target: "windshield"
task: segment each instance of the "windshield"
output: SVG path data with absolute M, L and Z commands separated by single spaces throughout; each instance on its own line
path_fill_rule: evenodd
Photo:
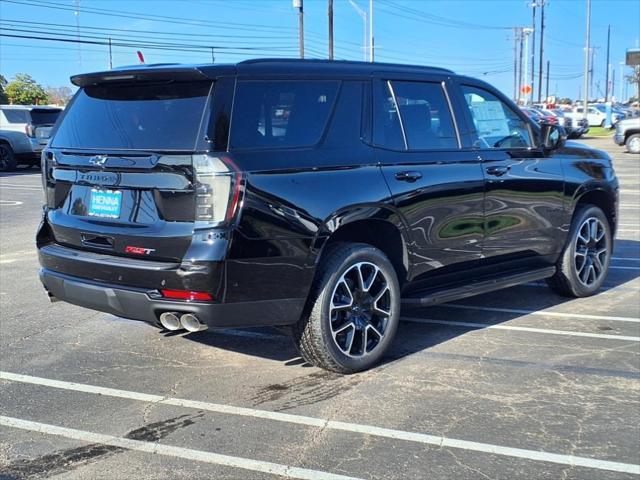
M 32 125 L 45 125 L 49 124 L 51 125 L 55 123 L 61 112 L 61 110 L 47 109 L 34 109 L 30 111 L 31 121 Z
M 211 82 L 182 82 L 178 83 L 128 84 L 88 86 L 79 91 L 53 138 L 51 145 L 57 148 L 140 150 L 192 150 L 196 147 L 197 138 L 211 86 Z

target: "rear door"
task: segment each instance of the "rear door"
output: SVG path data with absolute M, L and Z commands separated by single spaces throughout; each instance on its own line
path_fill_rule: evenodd
M 485 85 L 462 82 L 460 90 L 464 98 L 465 111 L 472 141 L 482 162 L 486 193 L 485 212 L 485 235 L 483 251 L 483 257 L 514 256 L 538 256 L 551 255 L 561 248 L 564 235 L 559 229 L 564 223 L 564 181 L 561 160 L 555 155 L 537 147 L 536 129 L 505 98 Z
M 374 80 L 374 91 L 373 139 L 385 178 L 393 196 L 394 201 L 406 220 L 414 243 L 411 262 L 417 275 L 434 269 L 476 260 L 481 257 L 483 229 L 484 180 L 478 155 L 469 149 L 463 148 L 448 91 L 448 80 L 442 76 L 429 79 L 414 80 L 383 78 Z
M 80 90 L 57 127 L 43 163 L 43 172 L 47 193 L 48 219 L 56 242 L 73 247 L 123 255 L 143 256 L 147 258 L 179 260 L 188 248 L 192 238 L 196 212 L 196 182 L 194 166 L 204 156 L 206 112 L 212 85 L 211 81 L 171 82 L 162 81 L 89 85 Z
M 46 108 L 34 108 L 29 113 L 30 121 L 27 127 L 27 134 L 32 137 L 36 138 L 41 150 L 45 147 L 49 139 L 53 127 L 61 113 L 62 109 Z

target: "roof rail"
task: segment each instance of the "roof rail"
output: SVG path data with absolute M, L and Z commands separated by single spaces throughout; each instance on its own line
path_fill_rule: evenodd
M 351 65 L 368 66 L 373 69 L 377 67 L 415 68 L 446 73 L 455 73 L 454 71 L 445 68 L 422 65 L 386 63 L 382 62 L 369 62 L 345 60 L 311 59 L 281 58 L 263 58 L 259 59 L 250 59 L 238 62 L 239 65 L 244 64 L 276 63 L 312 63 L 332 65 Z

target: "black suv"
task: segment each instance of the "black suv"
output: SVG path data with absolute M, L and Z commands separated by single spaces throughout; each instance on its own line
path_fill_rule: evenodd
M 533 124 L 507 97 L 484 82 L 437 68 L 382 64 L 296 60 L 252 60 L 233 65 L 152 65 L 74 76 L 71 81 L 80 88 L 55 130 L 42 162 L 46 204 L 37 238 L 42 282 L 51 298 L 177 330 L 197 331 L 212 327 L 289 326 L 302 357 L 311 364 L 347 374 L 375 365 L 391 344 L 399 322 L 401 301 L 427 306 L 543 278 L 562 295 L 582 297 L 596 293 L 606 276 L 612 252 L 618 205 L 618 183 L 608 155 L 577 144 L 566 144 L 561 127 Z

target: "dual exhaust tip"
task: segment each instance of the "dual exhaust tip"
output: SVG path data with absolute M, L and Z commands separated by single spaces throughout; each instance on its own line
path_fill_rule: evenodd
M 208 329 L 207 325 L 202 323 L 195 315 L 188 313 L 180 315 L 178 312 L 165 312 L 160 315 L 160 323 L 166 330 L 175 331 L 183 329 L 192 332 L 202 331 Z

